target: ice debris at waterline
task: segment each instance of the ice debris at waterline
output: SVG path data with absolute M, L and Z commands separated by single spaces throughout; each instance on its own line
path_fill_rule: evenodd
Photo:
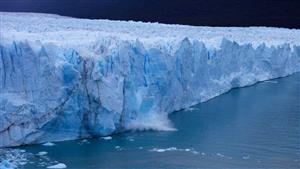
M 14 169 L 18 166 L 16 166 L 8 161 L 9 160 L 5 160 L 1 162 L 0 165 L 0 169 Z
M 19 167 L 21 167 L 25 165 L 29 162 L 29 159 L 27 159 L 32 157 L 32 154 L 30 153 L 25 152 L 24 150 L 16 149 L 7 149 L 3 148 L 5 149 L 0 149 L 0 169 L 15 169 Z
M 47 146 L 54 146 L 56 144 L 49 142 L 45 143 L 42 145 Z
M 184 109 L 217 96 L 233 88 L 251 85 L 257 82 L 289 75 L 300 70 L 300 30 L 294 29 L 269 28 L 261 27 L 240 28 L 202 27 L 135 22 L 100 20 L 77 19 L 55 15 L 26 13 L 0 13 L 1 17 L 0 60 L 0 147 L 12 146 L 53 141 L 68 140 L 108 135 L 126 130 L 174 130 L 167 117 L 168 113 L 179 110 Z

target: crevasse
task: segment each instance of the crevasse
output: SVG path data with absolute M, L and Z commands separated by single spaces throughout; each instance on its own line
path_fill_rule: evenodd
M 289 75 L 300 70 L 300 46 L 283 39 L 281 44 L 273 45 L 267 45 L 263 42 L 255 46 L 250 43 L 238 43 L 226 36 L 222 37 L 218 47 L 210 47 L 205 40 L 196 39 L 189 36 L 177 38 L 170 47 L 167 41 L 162 40 L 159 45 L 151 45 L 143 39 L 128 40 L 109 36 L 104 36 L 99 39 L 88 41 L 88 45 L 68 45 L 68 38 L 63 42 L 53 40 L 45 42 L 46 37 L 37 36 L 40 32 L 30 33 L 27 29 L 22 38 L 13 36 L 22 34 L 10 25 L 19 24 L 14 20 L 21 20 L 25 16 L 3 13 L 4 23 L 11 23 L 1 29 L 0 56 L 0 147 L 14 146 L 54 141 L 67 140 L 108 135 L 126 130 L 144 130 L 148 129 L 161 130 L 174 130 L 167 117 L 169 113 L 206 101 L 223 93 L 233 88 L 251 85 L 257 82 Z M 43 20 L 60 19 L 39 15 Z M 62 18 L 66 24 L 76 19 Z M 37 16 L 24 15 L 30 19 Z M 67 32 L 69 37 L 73 33 Z M 88 47 L 88 51 L 82 50 Z

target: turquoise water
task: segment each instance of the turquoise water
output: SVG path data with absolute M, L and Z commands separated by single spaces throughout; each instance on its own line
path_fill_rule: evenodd
M 131 132 L 115 135 L 110 139 L 99 138 L 86 140 L 69 141 L 57 143 L 53 146 L 48 146 L 38 145 L 22 147 L 28 153 L 35 154 L 41 151 L 45 151 L 49 153 L 43 156 L 35 155 L 28 157 L 28 162 L 23 168 L 43 168 L 61 162 L 67 165 L 68 168 L 80 169 L 125 168 L 143 169 L 154 168 L 204 168 L 208 169 L 221 168 L 235 168 L 239 169 L 248 168 L 265 168 L 276 169 L 282 168 L 287 169 L 300 168 L 300 72 L 288 77 L 264 82 L 248 87 L 239 89 L 235 89 L 221 96 L 215 98 L 209 101 L 198 105 L 188 110 L 176 112 L 170 115 L 170 118 L 177 131 L 169 132 L 159 132 L 155 131 L 139 132 Z

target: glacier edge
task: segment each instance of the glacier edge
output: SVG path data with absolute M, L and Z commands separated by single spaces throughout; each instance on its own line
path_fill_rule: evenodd
M 255 47 L 250 43 L 241 44 L 223 37 L 218 48 L 208 47 L 205 41 L 192 39 L 188 37 L 178 40 L 176 45 L 172 46 L 172 51 L 168 47 L 145 44 L 144 40 L 125 40 L 106 37 L 94 42 L 89 42 L 92 52 L 87 52 L 73 46 L 65 46 L 55 42 L 48 42 L 18 39 L 10 41 L 0 40 L 0 147 L 5 147 L 54 141 L 68 140 L 109 135 L 126 130 L 143 130 L 147 129 L 166 130 L 174 130 L 167 118 L 168 114 L 208 100 L 226 92 L 233 88 L 251 85 L 257 82 L 287 76 L 300 70 L 300 46 L 283 41 L 281 45 L 269 46 L 263 43 Z
M 173 56 L 154 48 L 146 50 L 138 40 L 134 45 L 123 41 L 113 54 L 104 58 L 88 57 L 83 57 L 74 49 L 62 49 L 53 45 L 47 46 L 41 46 L 39 52 L 35 53 L 27 42 L 14 42 L 10 47 L 1 46 L 0 51 L 1 107 L 0 146 L 14 146 L 52 141 L 73 139 L 107 135 L 124 130 L 137 129 L 170 129 L 167 114 L 207 100 L 219 95 L 233 88 L 246 86 L 261 81 L 286 76 L 298 71 L 300 67 L 300 46 L 295 46 L 293 51 L 287 44 L 277 47 L 266 47 L 262 45 L 255 49 L 248 45 L 241 46 L 234 42 L 224 39 L 220 49 L 211 51 L 206 48 L 204 43 L 198 41 L 190 42 L 187 38 L 181 41 L 180 46 Z

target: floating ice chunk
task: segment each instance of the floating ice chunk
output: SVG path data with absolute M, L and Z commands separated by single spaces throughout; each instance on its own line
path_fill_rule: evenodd
M 250 159 L 250 156 L 243 156 L 242 159 L 246 160 Z
M 115 148 L 117 151 L 121 151 L 125 149 L 120 146 L 115 146 Z
M 184 111 L 191 111 L 198 110 L 198 109 L 193 107 L 189 107 L 189 108 L 184 109 Z
M 22 165 L 26 165 L 28 163 L 25 161 L 21 161 L 17 164 Z
M 220 153 L 215 154 L 220 157 L 224 157 L 226 156 Z
M 91 143 L 86 139 L 81 140 L 78 144 L 80 145 L 87 144 Z
M 47 143 L 42 144 L 45 146 L 54 146 L 55 144 L 51 142 L 47 142 Z
M 46 167 L 48 168 L 53 169 L 60 169 L 67 168 L 67 166 L 63 163 L 58 163 L 58 164 L 50 166 Z
M 0 165 L 0 169 L 15 169 L 18 167 L 7 160 L 5 160 L 1 162 Z
M 43 156 L 49 153 L 45 151 L 40 151 L 42 152 L 38 152 L 37 155 L 42 156 Z
M 263 82 L 268 83 L 273 83 L 274 84 L 278 83 L 278 81 L 274 80 L 267 80 Z
M 45 162 L 42 162 L 38 163 L 38 166 L 46 166 L 48 164 Z
M 128 138 L 128 141 L 132 141 L 130 142 L 136 141 L 132 138 Z
M 111 136 L 107 136 L 105 137 L 101 137 L 102 139 L 107 140 L 111 140 L 113 138 Z
M 25 150 L 15 149 L 0 149 L 0 169 L 15 168 L 19 168 L 24 165 L 28 163 L 28 157 L 31 157 L 32 154 L 30 153 L 26 153 L 26 151 Z

